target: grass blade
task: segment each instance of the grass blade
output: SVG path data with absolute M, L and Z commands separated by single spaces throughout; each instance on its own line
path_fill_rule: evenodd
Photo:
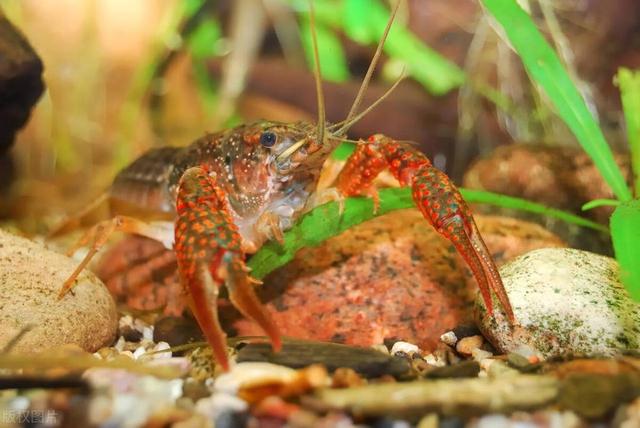
M 610 220 L 611 232 L 616 258 L 619 262 L 622 280 L 633 299 L 640 302 L 640 245 L 637 243 L 640 242 L 640 200 L 634 200 L 622 204 L 616 208 Z
M 598 207 L 607 206 L 615 206 L 613 207 L 620 205 L 620 201 L 611 199 L 595 199 L 584 204 L 581 208 L 582 211 L 587 211 Z
M 333 202 L 318 207 L 301 218 L 294 227 L 285 233 L 283 246 L 276 242 L 268 242 L 249 260 L 248 265 L 252 270 L 252 275 L 258 279 L 262 278 L 275 269 L 284 265 L 293 259 L 297 251 L 305 247 L 316 246 L 326 240 L 343 232 L 356 225 L 380 215 L 399 209 L 414 207 L 410 188 L 392 188 L 379 190 L 380 206 L 376 215 L 373 214 L 373 201 L 368 198 L 346 198 L 344 214 L 340 217 L 337 203 Z M 487 203 L 502 207 L 521 210 L 550 216 L 571 223 L 605 232 L 608 228 L 572 214 L 521 199 L 478 190 L 460 189 L 466 201 L 470 203 Z M 429 227 L 425 219 L 425 227 Z
M 616 77 L 616 82 L 620 88 L 622 103 L 627 131 L 627 135 L 631 153 L 632 168 L 634 176 L 633 182 L 636 197 L 640 197 L 640 71 L 632 71 L 625 68 L 620 68 Z
M 558 114 L 572 131 L 583 148 L 587 152 L 618 199 L 628 201 L 632 196 L 606 142 L 602 132 L 555 52 L 548 44 L 527 13 L 513 0 L 481 0 L 483 5 L 502 27 L 508 39 L 519 55 L 531 78 L 542 87 Z

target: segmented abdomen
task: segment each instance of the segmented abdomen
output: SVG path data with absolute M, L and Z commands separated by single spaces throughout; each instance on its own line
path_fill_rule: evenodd
M 171 197 L 171 187 L 170 178 L 176 162 L 176 157 L 185 149 L 178 147 L 164 147 L 150 150 L 120 172 L 116 177 L 111 188 L 111 197 L 116 202 L 121 202 L 144 210 L 170 213 L 175 211 L 175 197 Z

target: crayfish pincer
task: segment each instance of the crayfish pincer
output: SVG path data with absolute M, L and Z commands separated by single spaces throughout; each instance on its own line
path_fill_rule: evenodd
M 381 101 L 386 95 L 361 112 L 357 112 L 396 12 L 397 5 L 392 14 L 366 76 L 346 119 L 336 124 L 326 124 L 316 41 L 313 33 L 318 117 L 316 125 L 306 122 L 286 123 L 262 121 L 207 135 L 186 147 L 154 149 L 139 158 L 117 176 L 107 195 L 116 216 L 91 228 L 77 245 L 92 244 L 89 253 L 63 286 L 61 297 L 72 287 L 78 274 L 115 230 L 146 236 L 157 240 L 176 253 L 180 277 L 194 314 L 214 352 L 215 358 L 225 370 L 229 368 L 224 331 L 220 327 L 217 314 L 218 289 L 226 285 L 232 303 L 245 316 L 255 321 L 270 338 L 275 350 L 281 347 L 280 332 L 253 291 L 254 280 L 245 264 L 245 256 L 256 251 L 268 240 L 282 240 L 284 232 L 318 201 L 316 190 L 322 166 L 335 148 L 345 140 L 348 129 Z M 331 196 L 337 199 L 361 195 L 377 197 L 373 181 L 382 170 L 388 169 L 402 185 L 411 187 L 415 204 L 435 229 L 451 241 L 473 272 L 488 310 L 492 312 L 492 291 L 511 322 L 516 321 L 497 269 L 479 233 L 470 211 L 459 192 L 446 175 L 431 165 L 430 161 L 413 146 L 382 135 L 374 135 L 366 141 L 361 141 L 339 175 Z M 398 85 L 399 79 L 386 94 Z

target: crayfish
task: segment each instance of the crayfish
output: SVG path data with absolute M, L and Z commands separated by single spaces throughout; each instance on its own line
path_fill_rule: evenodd
M 348 129 L 385 97 L 358 114 L 358 109 L 397 10 L 396 5 L 348 117 L 338 124 L 326 124 L 316 37 L 312 34 L 315 63 L 314 71 L 318 106 L 318 123 L 279 123 L 263 121 L 207 135 L 184 148 L 164 147 L 149 151 L 118 174 L 108 194 L 113 206 L 127 206 L 147 215 L 145 220 L 127 214 L 132 211 L 118 209 L 114 218 L 93 226 L 70 252 L 81 246 L 91 244 L 88 254 L 64 284 L 60 294 L 61 299 L 75 282 L 76 278 L 114 230 L 154 238 L 175 251 L 182 284 L 189 298 L 190 307 L 213 350 L 216 360 L 226 371 L 229 367 L 225 334 L 218 321 L 217 300 L 220 287 L 226 286 L 232 303 L 242 314 L 256 322 L 269 337 L 276 352 L 282 346 L 280 333 L 254 292 L 254 280 L 245 264 L 246 255 L 256 252 L 266 240 L 282 240 L 283 232 L 290 228 L 298 218 L 328 196 L 336 200 L 351 196 L 377 197 L 373 181 L 380 172 L 388 168 L 402 186 L 410 186 L 415 204 L 436 230 L 450 240 L 471 269 L 490 314 L 493 292 L 510 320 L 514 322 L 514 315 L 497 269 L 479 233 L 470 210 L 449 177 L 433 166 L 427 157 L 410 144 L 377 134 L 359 143 L 336 180 L 335 186 L 323 199 L 315 193 L 322 167 L 334 149 L 346 139 Z M 314 18 L 311 6 L 312 29 Z

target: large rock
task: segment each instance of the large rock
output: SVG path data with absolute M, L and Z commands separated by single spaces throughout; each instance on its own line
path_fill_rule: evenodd
M 4 16 L 0 9 L 0 196 L 4 193 L 14 174 L 15 169 L 11 159 L 7 153 L 13 141 L 15 133 L 26 123 L 32 107 L 36 102 L 44 90 L 42 78 L 43 65 L 40 59 L 31 47 L 26 39 Z M 0 198 L 0 211 L 4 209 Z
M 614 355 L 623 351 L 640 349 L 640 306 L 632 300 L 620 282 L 617 262 L 613 259 L 584 251 L 569 249 L 548 248 L 529 252 L 503 266 L 500 271 L 519 326 L 512 328 L 498 309 L 493 317 L 489 317 L 480 298 L 476 301 L 479 326 L 487 338 L 502 352 L 519 351 L 532 351 L 542 357 L 547 357 L 566 354 L 589 355 Z
M 471 304 L 477 289 L 464 262 L 450 243 L 433 230 L 416 209 L 395 212 L 371 220 L 327 241 L 317 248 L 309 248 L 299 251 L 294 261 L 270 275 L 260 288 L 269 310 L 284 335 L 302 338 L 333 341 L 364 346 L 381 343 L 385 338 L 398 338 L 415 343 L 426 349 L 435 348 L 441 334 L 461 323 L 472 322 Z M 508 218 L 477 216 L 477 222 L 488 246 L 498 263 L 537 248 L 564 245 L 557 237 L 537 225 Z M 240 334 L 263 334 L 253 323 L 240 318 L 235 324 Z
M 81 274 L 75 288 L 61 300 L 57 299 L 58 292 L 65 279 L 75 268 L 77 263 L 62 255 L 48 250 L 36 243 L 8 233 L 0 229 L 0 350 L 27 327 L 32 327 L 12 348 L 15 352 L 36 352 L 47 348 L 65 344 L 75 344 L 90 352 L 109 344 L 114 339 L 117 328 L 117 314 L 114 302 L 105 287 L 92 273 L 85 271 Z
M 561 146 L 546 146 L 538 144 L 515 144 L 497 148 L 486 157 L 476 160 L 466 172 L 463 183 L 465 187 L 490 191 L 522 198 L 560 209 L 581 213 L 581 205 L 595 199 L 615 198 L 610 188 L 606 183 L 588 155 L 581 148 Z M 631 178 L 630 155 L 623 153 L 615 153 L 614 158 L 628 182 Z M 611 207 L 601 207 L 586 213 L 602 223 L 606 224 L 612 211 Z

